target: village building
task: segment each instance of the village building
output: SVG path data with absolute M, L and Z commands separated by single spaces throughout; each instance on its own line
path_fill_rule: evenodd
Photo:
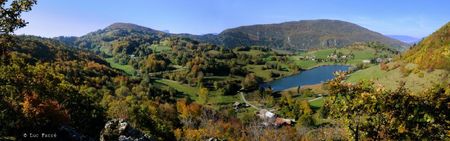
M 365 64 L 367 64 L 371 63 L 371 60 L 363 60 L 361 61 Z
M 258 111 L 257 110 L 256 114 L 259 118 L 263 120 L 262 124 L 265 126 L 273 126 L 277 127 L 284 126 L 289 126 L 294 124 L 295 122 L 295 120 L 293 119 L 288 119 L 279 117 L 274 113 L 265 109 L 262 109 Z
M 376 62 L 379 63 L 383 62 L 385 60 L 381 58 L 376 58 Z

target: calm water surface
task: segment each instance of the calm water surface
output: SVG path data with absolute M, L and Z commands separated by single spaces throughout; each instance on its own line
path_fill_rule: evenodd
M 349 66 L 337 65 L 328 65 L 326 66 L 322 66 L 314 68 L 309 70 L 303 71 L 297 74 L 289 76 L 269 82 L 265 83 L 260 86 L 264 87 L 268 87 L 271 86 L 274 92 L 275 91 L 279 91 L 294 87 L 296 87 L 306 85 L 317 84 L 323 82 L 325 82 L 334 78 L 333 72 L 338 71 L 347 71 L 349 68 Z

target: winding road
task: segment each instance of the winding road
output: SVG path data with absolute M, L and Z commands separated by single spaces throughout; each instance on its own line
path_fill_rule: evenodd
M 324 97 L 316 97 L 318 98 L 313 98 L 315 99 L 308 100 L 308 102 L 312 102 L 320 99 Z
M 259 110 L 261 109 L 256 106 L 250 103 L 246 100 L 243 92 L 239 92 L 241 96 L 242 101 L 246 102 L 245 103 L 258 110 Z

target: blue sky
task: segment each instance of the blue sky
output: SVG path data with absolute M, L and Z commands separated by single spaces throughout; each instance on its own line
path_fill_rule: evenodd
M 219 33 L 225 29 L 244 25 L 274 23 L 313 19 L 333 19 L 349 21 L 383 34 L 407 35 L 415 37 L 425 37 L 446 23 L 450 21 L 450 0 L 444 0 L 328 0 L 125 0 L 38 0 L 38 4 L 29 12 L 22 15 L 29 22 L 28 26 L 15 32 L 17 34 L 28 34 L 48 37 L 63 36 L 79 36 L 105 27 L 115 22 L 128 22 L 160 30 L 168 30 L 173 33 L 187 33 L 196 34 Z

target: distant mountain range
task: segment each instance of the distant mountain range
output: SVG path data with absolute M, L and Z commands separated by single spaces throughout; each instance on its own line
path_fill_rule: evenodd
M 174 34 L 128 23 L 115 23 L 109 26 L 104 29 L 93 32 L 78 38 L 79 39 L 57 37 L 61 40 L 69 44 L 78 45 L 73 42 L 82 43 L 82 45 L 88 48 L 91 42 L 109 42 L 119 38 L 117 35 L 131 35 L 135 38 L 141 38 L 138 36 L 145 36 L 146 40 L 152 41 L 167 37 L 180 37 L 193 39 L 201 42 L 205 42 L 224 46 L 229 48 L 243 46 L 264 46 L 277 49 L 296 50 L 301 50 L 321 48 L 342 47 L 358 42 L 378 42 L 389 46 L 397 50 L 403 50 L 410 45 L 398 40 L 387 37 L 381 34 L 367 29 L 352 23 L 336 20 L 304 20 L 275 24 L 267 24 L 244 26 L 228 29 L 218 34 L 193 35 L 191 34 Z M 97 45 L 108 45 L 106 44 L 94 44 Z
M 405 35 L 384 35 L 389 37 L 393 39 L 395 39 L 401 41 L 405 43 L 412 44 L 417 43 L 422 39 L 414 37 Z

